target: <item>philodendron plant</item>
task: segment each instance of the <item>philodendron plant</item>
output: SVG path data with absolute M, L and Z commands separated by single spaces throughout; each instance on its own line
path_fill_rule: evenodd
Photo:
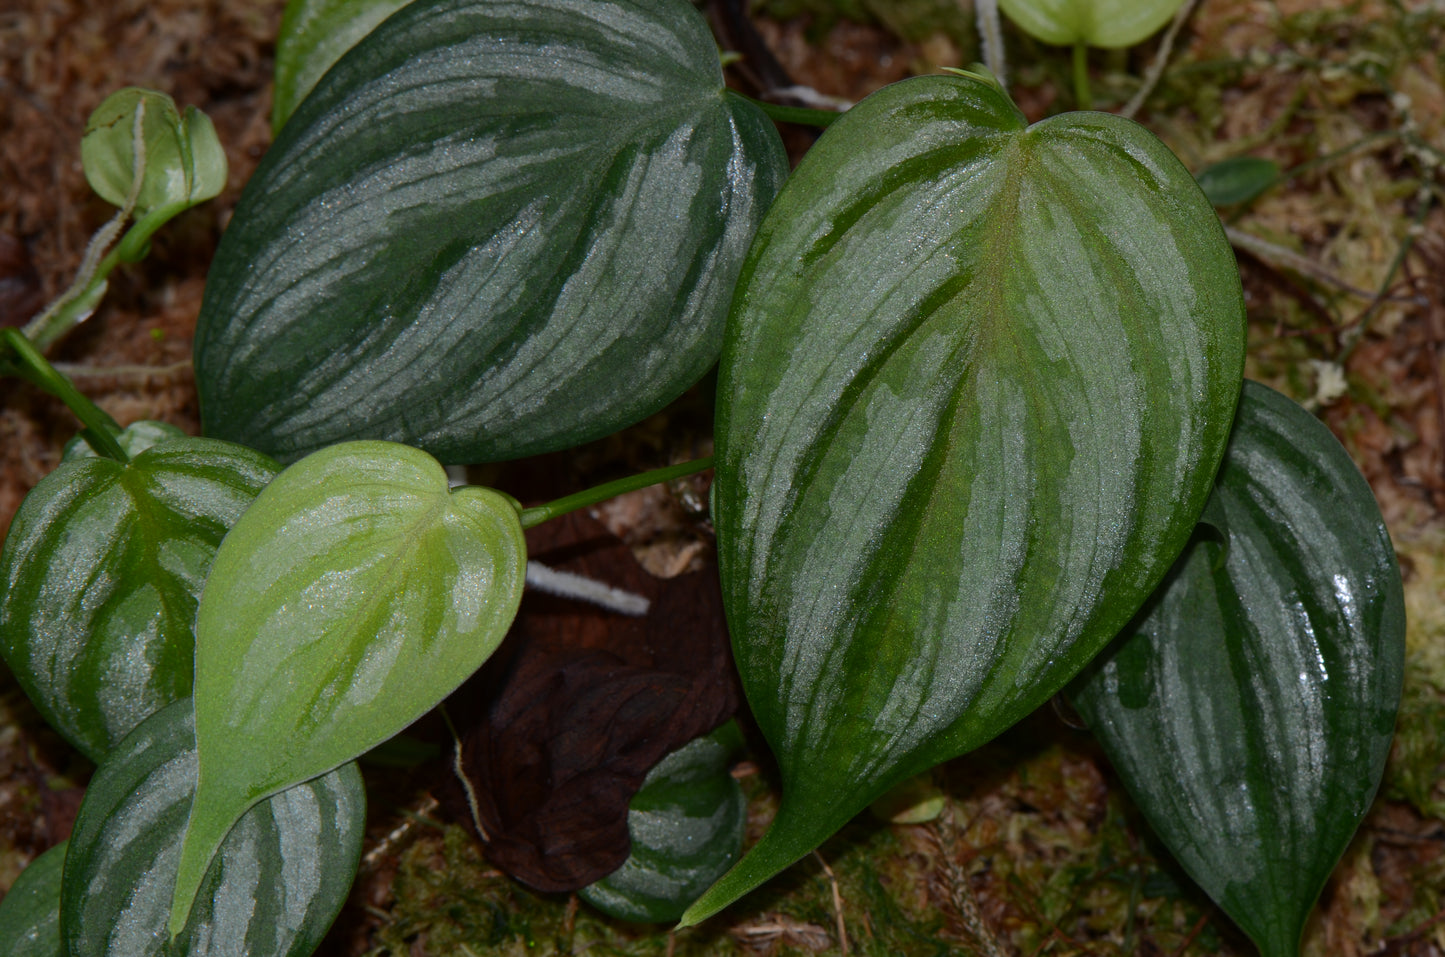
M 1101 740 L 1156 832 L 1268 957 L 1295 954 L 1305 917 L 1378 786 L 1401 685 L 1401 579 L 1371 493 L 1333 436 L 1284 396 L 1242 381 L 1245 323 L 1241 283 L 1220 223 L 1195 181 L 1160 141 L 1135 122 L 1100 113 L 1067 113 L 1031 125 L 990 76 L 963 72 L 905 80 L 874 93 L 832 124 L 792 174 L 765 108 L 727 90 L 707 25 L 686 0 L 414 0 L 381 22 L 316 81 L 287 53 L 277 140 L 248 186 L 216 256 L 196 334 L 196 365 L 206 440 L 116 424 L 72 390 L 18 331 L 5 332 L 5 369 L 65 397 L 86 424 L 85 442 L 25 500 L 0 555 L 0 650 L 49 721 L 100 764 L 67 851 L 44 856 L 0 908 L 0 944 L 12 953 L 95 957 L 232 953 L 303 957 L 316 947 L 356 872 L 363 794 L 354 761 L 438 704 L 499 647 L 528 577 L 525 529 L 615 493 L 706 468 L 703 459 L 527 508 L 502 490 L 450 486 L 443 467 L 564 449 L 652 414 L 718 364 L 714 513 L 723 593 L 737 667 L 754 718 L 781 771 L 781 807 L 766 836 L 738 860 L 741 797 L 726 777 L 727 735 L 692 744 L 657 766 L 636 803 L 634 859 L 582 897 L 623 917 L 696 923 L 732 904 L 813 849 L 900 781 L 981 745 L 1065 689 Z M 336 3 L 295 0 L 281 50 L 308 50 L 347 27 Z

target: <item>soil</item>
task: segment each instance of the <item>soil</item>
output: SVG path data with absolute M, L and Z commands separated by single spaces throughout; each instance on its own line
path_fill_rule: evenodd
M 1326 889 L 1304 945 L 1308 955 L 1445 955 L 1445 446 L 1441 352 L 1445 337 L 1445 206 L 1440 179 L 1445 138 L 1445 12 L 1425 0 L 1203 0 L 1184 27 L 1168 67 L 1140 115 L 1193 169 L 1242 154 L 1273 159 L 1289 176 L 1250 205 L 1222 210 L 1228 224 L 1255 242 L 1237 247 L 1250 314 L 1250 373 L 1312 407 L 1344 442 L 1375 489 L 1405 570 L 1411 621 L 1405 713 L 1383 794 Z M 437 819 L 425 778 L 377 784 L 361 878 L 325 952 L 387 955 L 620 952 L 1123 954 L 1250 953 L 1247 943 L 1159 852 L 1092 743 L 1051 712 L 934 775 L 950 811 L 926 826 L 856 825 L 760 900 L 691 935 L 613 928 L 570 901 L 527 895 L 487 868 L 464 832 Z M 239 194 L 268 145 L 272 57 L 281 0 L 14 0 L 0 9 L 0 326 L 22 324 L 69 285 L 91 236 L 114 212 L 88 190 L 77 150 L 86 117 L 110 92 L 127 84 L 161 90 L 211 116 L 231 163 L 226 191 L 164 227 L 144 262 L 117 271 L 101 308 L 49 356 L 121 424 L 149 418 L 200 431 L 189 349 L 209 262 Z M 853 102 L 892 79 L 977 59 L 969 3 L 795 2 L 760 3 L 749 21 L 777 62 L 760 71 L 752 59 L 729 71 L 731 81 L 758 94 L 782 75 L 825 96 Z M 69 830 L 89 767 L 39 722 L 6 672 L 0 683 L 0 889 Z M 53 468 L 77 425 L 63 405 L 14 380 L 0 381 L 0 538 L 25 493 Z M 695 487 L 639 493 L 601 514 L 655 574 L 679 574 L 709 545 Z M 706 402 L 695 394 L 674 410 L 559 466 L 579 474 L 607 474 L 707 445 Z M 1031 120 L 1074 107 L 1067 54 L 1009 30 L 1010 88 Z M 1091 53 L 1095 107 L 1117 110 L 1132 95 L 1161 45 L 1158 36 L 1132 50 Z M 753 801 L 753 831 L 760 831 L 772 805 L 766 776 L 753 763 L 740 769 Z M 787 128 L 789 149 L 800 155 L 813 134 Z M 718 23 L 738 4 L 708 5 Z

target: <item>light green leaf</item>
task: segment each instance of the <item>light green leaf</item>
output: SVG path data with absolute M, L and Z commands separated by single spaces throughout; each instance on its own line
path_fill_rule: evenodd
M 1142 618 L 1083 674 L 1070 693 L 1147 819 L 1196 882 L 1251 936 L 1266 957 L 1295 957 L 1304 925 L 1318 894 L 1369 808 L 1384 770 L 1401 693 L 1404 646 L 1404 598 L 1398 564 L 1371 489 L 1328 428 L 1280 393 L 1246 382 L 1230 446 L 1204 517 L 1216 531 L 1194 542 Z
M 61 735 L 97 762 L 140 721 L 163 706 L 190 694 L 193 675 L 194 620 L 200 595 L 221 539 L 280 468 L 274 461 L 248 449 L 213 439 L 170 438 L 137 452 L 128 463 L 73 452 L 24 498 L 0 554 L 0 652 L 39 712 Z M 147 429 L 131 428 L 117 438 L 132 451 L 145 446 Z
M 65 957 L 60 931 L 59 914 L 62 876 L 68 843 L 62 842 L 32 861 L 21 873 L 0 901 L 0 952 L 12 957 Z
M 88 181 L 97 194 L 116 207 L 133 208 L 138 215 L 168 209 L 167 218 L 180 209 L 214 197 L 225 187 L 228 164 L 210 119 L 190 106 L 181 114 L 170 95 L 130 86 L 111 95 L 90 115 L 81 143 L 82 164 Z M 137 178 L 141 180 L 134 207 L 127 204 Z
M 1131 46 L 1142 41 L 1166 24 L 1183 4 L 1184 0 L 999 0 L 999 9 L 1027 33 L 1049 44 L 1071 46 L 1081 42 L 1091 46 L 1114 48 Z
M 197 902 L 182 933 L 171 943 L 167 923 L 188 812 L 198 785 L 192 704 L 184 699 L 150 717 L 102 763 L 87 789 L 70 843 L 61 892 L 62 932 L 68 957 L 307 957 L 314 951 L 344 903 L 356 873 L 365 823 L 365 790 L 353 763 L 264 800 L 247 813 L 230 833 L 205 876 Z
M 651 415 L 695 382 L 715 363 L 734 282 L 755 227 L 788 169 L 777 130 L 758 108 L 725 90 L 715 40 L 688 0 L 517 0 L 415 0 L 387 19 L 331 68 L 286 124 L 249 184 L 212 264 L 195 341 L 196 372 L 205 431 L 290 459 L 340 440 L 370 438 L 415 444 L 447 462 L 492 461 L 574 446 Z
M 629 804 L 628 825 L 632 845 L 628 859 L 615 872 L 577 892 L 580 898 L 611 916 L 633 922 L 671 922 L 677 920 L 691 903 L 735 862 L 740 854 L 746 820 L 746 802 L 738 782 L 729 773 L 730 756 L 742 743 L 736 723 L 730 722 L 709 735 L 695 739 L 662 759 L 650 772 Z
M 464 487 L 449 491 L 446 473 L 434 459 L 419 450 L 385 442 L 353 442 L 331 447 L 290 466 L 271 483 L 228 535 L 219 552 L 198 609 L 195 694 L 200 783 L 181 862 L 172 927 L 178 929 L 206 865 L 233 822 L 257 801 L 355 758 L 388 739 L 432 708 L 484 662 L 501 640 L 515 616 L 525 576 L 525 546 L 514 500 L 490 489 Z
M 322 75 L 346 52 L 384 20 L 411 0 L 290 0 L 285 8 L 276 45 L 275 81 L 271 121 L 273 136 L 279 131 L 300 102 L 308 95 Z
M 1164 575 L 1194 528 L 1225 445 L 1241 380 L 1245 327 L 1241 283 L 1220 223 L 1189 173 L 1150 132 L 1116 115 L 1063 114 L 1030 126 L 998 89 L 976 78 L 949 76 L 906 80 L 871 95 L 828 129 L 800 164 L 762 225 L 736 294 L 720 371 L 715 505 L 721 574 L 736 660 L 753 713 L 779 762 L 784 794 L 776 820 L 761 842 L 682 918 L 690 923 L 715 912 L 812 849 L 896 782 L 987 741 L 1049 698 L 1125 625 Z

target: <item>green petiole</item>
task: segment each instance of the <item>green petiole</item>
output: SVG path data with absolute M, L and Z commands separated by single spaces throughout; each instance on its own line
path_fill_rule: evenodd
M 524 529 L 533 528 L 542 523 L 573 511 L 599 503 L 622 494 L 701 472 L 713 466 L 713 456 L 706 456 L 698 459 L 642 473 L 597 486 L 553 501 L 540 506 L 522 509 L 520 513 L 520 523 Z

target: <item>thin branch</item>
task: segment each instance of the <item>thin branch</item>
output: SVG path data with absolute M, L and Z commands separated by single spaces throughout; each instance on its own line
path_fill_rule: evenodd
M 975 0 L 977 23 L 985 66 L 993 73 L 1002 87 L 1007 88 L 1007 65 L 999 12 L 997 0 Z
M 1127 118 L 1133 118 L 1141 108 L 1160 80 L 1170 58 L 1177 35 L 1194 10 L 1198 0 L 1189 0 L 1177 12 L 1162 40 L 1154 60 L 1145 75 L 1142 85 L 1121 111 L 1121 115 Z
M 850 950 L 844 917 L 843 902 L 838 882 L 834 873 L 819 852 L 815 849 L 812 853 L 822 868 L 830 884 L 836 921 L 839 944 L 842 957 L 849 957 Z

